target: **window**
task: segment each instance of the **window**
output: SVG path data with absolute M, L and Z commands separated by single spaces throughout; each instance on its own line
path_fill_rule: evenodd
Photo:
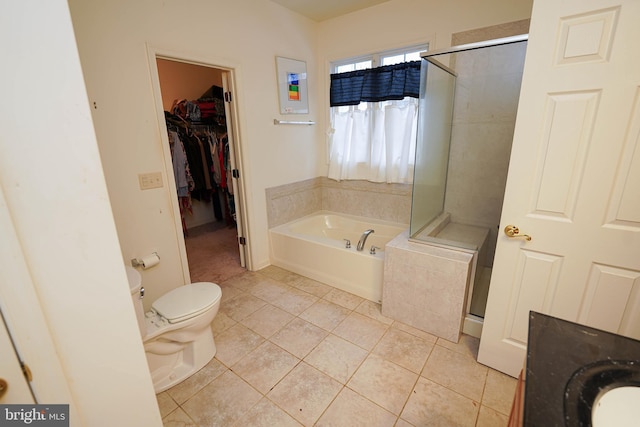
M 417 124 L 418 100 L 410 96 L 398 101 L 362 102 L 358 105 L 331 107 L 330 113 L 332 128 L 330 135 L 330 152 L 328 178 L 338 180 L 366 180 L 374 182 L 401 183 L 411 183 L 413 179 L 413 170 Z M 407 48 L 339 61 L 332 64 L 332 73 L 341 73 L 421 60 L 420 53 L 426 50 L 428 46 L 413 46 Z
M 412 61 L 417 61 L 421 60 L 420 53 L 427 51 L 427 45 L 419 45 L 396 50 L 393 50 L 360 57 L 351 58 L 344 60 L 332 62 L 331 73 L 339 73 L 395 64 Z

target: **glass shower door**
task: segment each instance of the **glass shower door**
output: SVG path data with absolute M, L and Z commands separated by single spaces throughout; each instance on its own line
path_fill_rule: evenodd
M 410 236 L 414 237 L 443 212 L 450 147 L 456 75 L 452 71 L 432 58 L 422 60 L 417 142 L 416 149 L 410 230 Z

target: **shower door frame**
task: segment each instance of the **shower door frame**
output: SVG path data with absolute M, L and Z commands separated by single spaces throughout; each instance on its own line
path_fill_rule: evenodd
M 522 34 L 513 36 L 497 38 L 489 40 L 459 45 L 425 52 L 421 54 L 422 58 L 427 61 L 455 77 L 457 77 L 457 73 L 450 68 L 434 58 L 440 55 L 445 55 L 512 44 L 527 42 L 529 38 L 529 34 Z M 466 333 L 479 338 L 483 329 L 484 318 L 470 313 L 471 303 L 475 283 L 472 277 L 469 285 L 467 301 L 465 301 L 465 317 L 463 331 Z M 410 240 L 423 243 L 449 246 L 452 242 L 442 240 L 435 237 L 424 236 L 428 233 L 423 230 L 430 228 L 430 223 L 424 225 L 414 234 L 412 229 Z M 463 251 L 473 249 L 461 244 L 457 247 Z M 444 214 L 444 202 L 443 209 L 432 222 L 437 221 L 440 216 Z M 472 276 L 475 276 L 475 271 L 478 266 L 473 266 Z M 446 195 L 446 179 L 444 195 Z M 418 238 L 413 236 L 420 234 Z
M 528 41 L 529 35 L 527 34 L 520 35 L 512 36 L 472 43 L 429 51 L 422 53 L 421 56 L 424 60 L 435 56 L 455 53 L 478 49 L 522 42 L 524 41 Z M 444 66 L 446 70 L 450 70 L 448 67 Z
M 457 78 L 457 73 L 450 68 L 434 58 L 436 56 L 457 53 L 485 48 L 495 47 L 524 42 L 528 41 L 528 34 L 522 34 L 513 36 L 499 38 L 478 42 L 465 44 L 446 48 L 438 49 L 421 53 L 422 59 L 427 61 L 437 67 Z M 439 244 L 444 243 L 440 240 L 429 236 L 424 236 L 423 230 L 429 228 L 429 223 L 422 225 L 419 230 L 414 231 L 413 226 L 413 216 L 410 231 L 411 239 L 415 241 Z M 434 216 L 433 221 L 444 213 L 444 200 L 443 207 L 440 213 Z M 446 195 L 446 177 L 444 194 Z M 418 147 L 416 147 L 416 157 L 418 154 Z M 463 249 L 467 247 L 460 245 Z M 449 137 L 451 140 L 451 132 Z M 447 157 L 447 162 L 450 160 Z

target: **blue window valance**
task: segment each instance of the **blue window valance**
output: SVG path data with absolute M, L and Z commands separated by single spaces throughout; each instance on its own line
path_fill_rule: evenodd
M 335 74 L 331 74 L 330 99 L 330 107 L 336 106 L 357 105 L 361 102 L 376 102 L 390 100 L 400 100 L 406 97 L 419 98 L 420 76 L 421 61 L 413 61 L 398 64 L 379 67 L 375 68 Z

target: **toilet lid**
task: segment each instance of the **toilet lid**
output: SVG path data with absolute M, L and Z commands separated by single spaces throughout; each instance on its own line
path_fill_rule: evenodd
M 219 286 L 213 283 L 205 282 L 198 282 L 179 287 L 169 292 L 161 297 L 152 304 L 152 308 L 160 315 L 169 321 L 169 323 L 174 323 L 189 319 L 205 311 L 213 305 L 218 302 L 221 297 L 221 290 Z

